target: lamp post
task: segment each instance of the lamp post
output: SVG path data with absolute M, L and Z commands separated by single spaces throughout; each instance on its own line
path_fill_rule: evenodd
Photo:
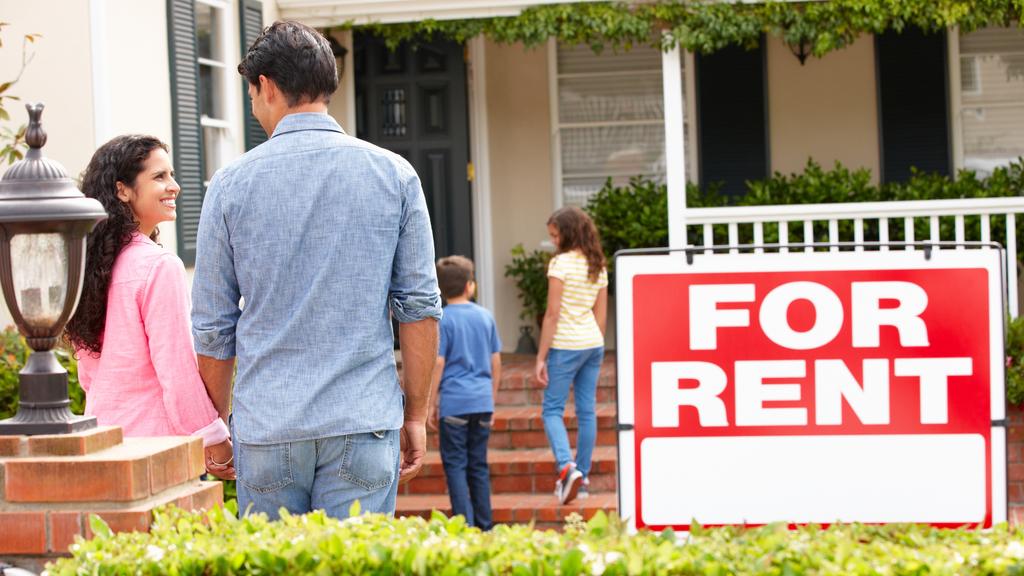
M 74 415 L 69 408 L 67 373 L 52 351 L 78 302 L 84 275 L 85 237 L 107 215 L 98 200 L 84 197 L 61 165 L 42 156 L 41 150 L 47 138 L 40 121 L 44 105 L 26 104 L 30 120 L 26 133 L 26 140 L 30 148 L 24 159 L 11 166 L 0 180 L 0 283 L 6 303 L 18 328 L 33 351 L 19 375 L 19 410 L 14 417 L 0 422 L 0 435 L 30 435 L 71 433 L 96 427 L 96 418 Z

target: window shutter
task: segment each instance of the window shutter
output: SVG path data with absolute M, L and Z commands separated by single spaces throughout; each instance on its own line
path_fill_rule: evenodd
M 946 175 L 951 175 L 946 66 L 946 32 L 926 33 L 917 28 L 908 27 L 900 33 L 890 31 L 876 36 L 876 47 L 881 143 L 881 178 L 883 182 L 904 181 L 911 177 L 911 167 Z
M 249 48 L 263 30 L 262 9 L 262 2 L 258 0 L 241 0 L 240 25 L 242 43 L 241 52 L 243 59 Z M 266 133 L 252 113 L 250 100 L 248 96 L 248 81 L 242 77 L 243 87 L 243 100 L 245 132 L 245 147 L 247 151 L 267 140 Z
M 697 101 L 700 179 L 702 187 L 722 183 L 721 193 L 733 197 L 742 196 L 746 191 L 746 181 L 762 179 L 769 175 L 768 132 L 764 41 L 754 50 L 732 46 L 724 48 L 711 54 L 696 54 Z
M 194 265 L 195 259 L 196 237 L 204 193 L 203 177 L 202 136 L 200 125 L 199 92 L 194 0 L 168 0 L 168 30 L 170 59 L 173 136 L 173 157 L 177 180 L 181 188 L 177 203 L 177 219 L 176 223 L 178 254 L 187 266 Z

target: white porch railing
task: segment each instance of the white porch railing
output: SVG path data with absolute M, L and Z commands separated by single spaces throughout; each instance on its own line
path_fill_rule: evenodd
M 890 242 L 890 222 L 903 229 L 903 243 L 969 242 L 998 242 L 1006 248 L 1008 301 L 1010 316 L 1018 316 L 1016 215 L 1024 212 L 1024 197 L 993 198 L 765 206 L 747 206 L 685 209 L 684 238 L 690 238 L 691 245 L 707 247 L 706 253 L 730 245 L 730 252 L 737 252 L 742 236 L 756 253 L 771 249 L 787 253 L 792 245 L 801 244 L 804 251 L 815 251 L 815 224 L 821 231 L 826 224 L 828 244 L 852 243 L 849 248 L 857 251 L 868 249 L 889 250 L 889 245 L 871 246 L 872 242 L 883 244 Z M 778 245 L 767 246 L 764 242 L 766 225 L 773 226 L 778 233 Z M 953 237 L 941 237 L 941 222 L 943 218 L 953 218 Z M 922 220 L 929 224 L 927 238 L 915 238 L 915 225 Z M 1003 237 L 991 238 L 993 217 L 1005 225 Z M 840 223 L 846 221 L 852 223 L 852 237 L 841 237 Z M 976 237 L 968 237 L 967 226 L 974 219 L 978 220 Z M 715 243 L 716 232 L 728 240 L 724 243 Z M 906 245 L 907 250 L 920 249 L 924 244 Z M 839 251 L 841 246 L 832 245 L 828 250 Z M 794 243 L 793 236 L 801 239 Z

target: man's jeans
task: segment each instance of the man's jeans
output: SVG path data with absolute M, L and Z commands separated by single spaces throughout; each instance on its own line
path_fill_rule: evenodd
M 300 514 L 322 508 L 329 516 L 343 519 L 348 517 L 350 508 L 355 501 L 359 501 L 362 512 L 394 514 L 396 504 L 400 451 L 398 429 L 375 432 L 277 444 L 250 444 L 239 442 L 234 443 L 234 458 L 237 476 L 238 505 L 241 514 L 264 512 L 272 519 L 277 519 L 279 509 L 283 507 L 291 513 Z
M 492 421 L 492 412 L 443 417 L 440 422 L 440 453 L 445 472 L 453 514 L 464 516 L 468 525 L 475 526 L 483 530 L 489 530 L 493 525 L 490 492 L 490 481 L 487 460 L 487 447 Z
M 603 346 L 584 350 L 551 349 L 547 361 L 549 381 L 544 393 L 542 416 L 546 433 L 556 461 L 558 472 L 568 463 L 573 461 L 563 416 L 571 385 L 575 394 L 575 411 L 578 424 L 576 466 L 585 478 L 589 475 L 597 431 L 595 410 L 597 381 L 604 354 Z

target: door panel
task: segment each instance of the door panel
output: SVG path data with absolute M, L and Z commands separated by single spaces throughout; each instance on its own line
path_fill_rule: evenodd
M 473 257 L 470 185 L 467 179 L 468 151 L 468 123 L 466 69 L 462 46 L 451 41 L 400 46 L 396 51 L 389 51 L 381 39 L 365 33 L 357 33 L 355 39 L 357 136 L 401 155 L 409 161 L 420 176 L 431 217 L 436 257 L 457 254 Z

